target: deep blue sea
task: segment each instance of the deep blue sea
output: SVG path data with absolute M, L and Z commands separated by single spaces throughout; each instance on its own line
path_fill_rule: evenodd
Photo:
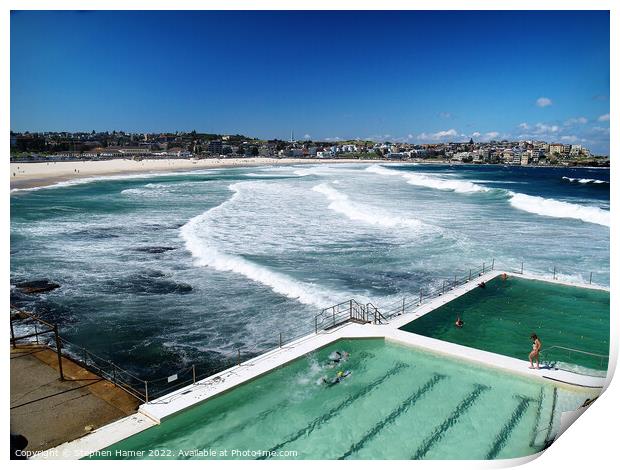
M 593 169 L 387 164 L 333 164 L 201 170 L 193 172 L 92 178 L 11 193 L 11 283 L 44 278 L 59 283 L 62 287 L 46 294 L 24 295 L 11 287 L 12 302 L 60 325 L 61 335 L 145 377 L 164 374 L 194 363 L 204 368 L 235 354 L 234 350 L 255 351 L 277 345 L 280 332 L 285 339 L 310 330 L 314 317 L 321 308 L 352 298 L 375 303 L 380 309 L 456 274 L 460 276 L 494 259 L 498 268 L 520 269 L 522 261 L 526 272 L 551 275 L 554 265 L 561 279 L 587 281 L 609 286 L 609 170 Z

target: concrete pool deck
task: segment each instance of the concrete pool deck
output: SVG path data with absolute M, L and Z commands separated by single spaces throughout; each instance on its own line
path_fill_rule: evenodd
M 42 452 L 69 440 L 80 438 L 91 431 L 129 415 L 133 415 L 139 404 L 138 400 L 107 381 L 86 370 L 74 362 L 64 357 L 62 359 L 65 381 L 59 379 L 57 354 L 46 346 L 34 344 L 26 344 L 11 348 L 10 373 L 10 386 L 11 408 L 10 413 L 11 431 L 24 435 L 28 438 L 27 452 Z
M 89 455 L 159 423 L 176 414 L 245 383 L 341 339 L 380 338 L 436 354 L 444 355 L 471 363 L 493 368 L 539 381 L 553 381 L 559 387 L 584 387 L 602 389 L 606 386 L 607 378 L 586 376 L 567 371 L 547 369 L 529 369 L 529 362 L 403 331 L 399 328 L 472 290 L 482 281 L 488 282 L 503 271 L 490 271 L 419 306 L 414 311 L 391 318 L 388 324 L 378 325 L 370 324 L 346 323 L 336 328 L 309 335 L 270 351 L 229 369 L 142 405 L 136 414 L 105 426 L 77 440 L 63 444 L 55 448 L 52 454 L 39 455 L 34 458 L 49 458 L 72 459 Z M 533 276 L 510 273 L 508 275 L 584 288 L 607 289 L 596 286 L 570 283 Z

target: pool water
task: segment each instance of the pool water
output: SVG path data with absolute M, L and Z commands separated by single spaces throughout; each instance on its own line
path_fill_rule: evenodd
M 391 459 L 495 459 L 525 456 L 541 450 L 558 429 L 560 412 L 578 408 L 581 403 L 599 392 L 560 386 L 438 356 L 379 339 L 342 340 L 165 420 L 160 424 L 115 444 L 93 458 L 198 458 Z M 328 356 L 336 350 L 349 352 L 351 357 L 344 363 L 332 368 Z M 352 373 L 336 385 L 330 386 L 321 381 L 322 377 L 333 378 L 341 369 Z
M 532 347 L 531 333 L 536 332 L 543 344 L 541 359 L 547 358 L 553 362 L 570 363 L 576 365 L 575 371 L 606 370 L 608 365 L 607 359 L 576 353 L 555 348 L 548 349 L 555 345 L 602 355 L 609 355 L 610 313 L 610 295 L 608 291 L 575 287 L 514 277 L 502 280 L 499 276 L 486 283 L 486 288 L 477 288 L 402 327 L 402 330 L 520 359 L 527 360 Z M 458 314 L 464 320 L 464 326 L 458 329 L 453 325 Z

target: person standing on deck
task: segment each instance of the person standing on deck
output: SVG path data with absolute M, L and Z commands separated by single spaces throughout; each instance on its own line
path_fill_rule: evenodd
M 528 368 L 533 369 L 534 367 L 533 360 L 536 359 L 536 369 L 539 369 L 539 354 L 542 344 L 540 340 L 536 334 L 532 333 L 530 337 L 533 342 L 532 346 L 532 350 L 529 355 L 530 367 Z

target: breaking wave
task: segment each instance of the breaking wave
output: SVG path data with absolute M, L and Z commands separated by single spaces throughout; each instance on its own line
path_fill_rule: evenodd
M 305 304 L 322 308 L 333 303 L 334 299 L 344 298 L 343 294 L 326 290 L 312 283 L 297 280 L 286 274 L 275 272 L 268 268 L 247 260 L 240 255 L 230 254 L 223 251 L 210 236 L 210 229 L 212 225 L 217 224 L 218 217 L 230 204 L 234 204 L 239 195 L 238 186 L 234 184 L 228 187 L 236 193 L 225 202 L 191 219 L 180 228 L 180 234 L 185 243 L 186 248 L 191 252 L 197 266 L 207 266 L 218 271 L 233 272 L 266 286 L 276 293 L 295 300 Z
M 472 182 L 463 180 L 438 178 L 424 174 L 392 170 L 379 165 L 373 165 L 365 169 L 367 171 L 382 175 L 388 175 L 399 176 L 405 179 L 408 184 L 446 191 L 452 191 L 460 193 L 468 193 L 485 192 L 490 191 L 490 189 Z
M 539 215 L 558 218 L 568 218 L 609 227 L 610 223 L 610 212 L 601 208 L 566 202 L 544 197 L 528 195 L 500 189 L 489 188 L 467 181 L 448 179 L 444 179 L 394 170 L 378 165 L 373 165 L 366 168 L 366 171 L 382 175 L 389 175 L 402 177 L 410 184 L 442 190 L 450 190 L 461 193 L 503 191 L 508 198 L 511 205 L 517 209 Z M 588 182 L 592 182 L 601 180 L 582 180 Z
M 580 178 L 574 178 L 563 176 L 562 179 L 570 182 L 570 183 L 591 184 L 604 184 L 608 185 L 609 181 L 600 180 L 596 179 Z
M 342 193 L 325 183 L 312 187 L 313 191 L 320 193 L 326 196 L 330 203 L 328 207 L 335 212 L 345 215 L 348 219 L 376 226 L 389 228 L 398 227 L 409 227 L 418 229 L 425 225 L 419 220 L 395 216 L 386 215 L 379 209 L 375 209 L 368 206 L 355 203 L 352 202 L 347 195 Z
M 584 221 L 590 223 L 597 224 L 610 227 L 610 212 L 597 207 L 587 206 L 550 199 L 518 193 L 508 192 L 510 196 L 510 204 L 514 207 L 521 210 L 540 215 L 559 218 L 570 218 Z

